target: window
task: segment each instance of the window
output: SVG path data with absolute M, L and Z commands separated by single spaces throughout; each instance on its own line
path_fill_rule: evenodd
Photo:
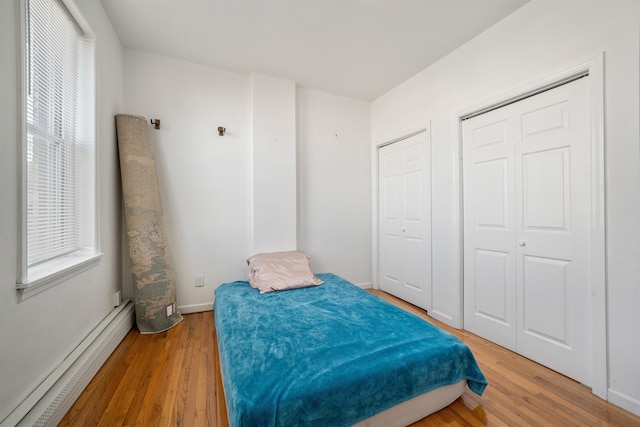
M 75 272 L 81 271 L 96 262 L 98 257 L 96 228 L 94 98 L 94 39 L 87 34 L 86 25 L 81 25 L 67 3 L 60 0 L 25 0 L 24 103 L 23 177 L 22 200 L 23 231 L 21 238 L 22 276 L 17 285 L 21 296 L 37 288 L 45 288 Z

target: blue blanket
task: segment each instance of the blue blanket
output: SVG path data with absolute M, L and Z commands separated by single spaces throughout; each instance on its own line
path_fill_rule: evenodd
M 471 390 L 478 394 L 482 393 L 487 383 L 469 348 L 456 337 L 411 314 L 388 303 L 333 274 L 318 274 L 325 282 L 322 286 L 263 294 L 245 282 L 226 283 L 215 291 L 215 322 L 230 426 L 348 426 L 425 392 L 466 379 Z

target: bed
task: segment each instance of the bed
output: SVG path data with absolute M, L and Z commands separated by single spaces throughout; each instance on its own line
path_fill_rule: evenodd
M 230 426 L 291 426 L 408 425 L 450 404 L 462 394 L 466 387 L 480 395 L 488 384 L 469 348 L 456 337 L 405 311 L 365 291 L 336 275 L 329 273 L 316 275 L 323 285 L 276 292 L 262 293 L 245 281 L 223 284 L 215 290 L 214 315 L 223 385 Z

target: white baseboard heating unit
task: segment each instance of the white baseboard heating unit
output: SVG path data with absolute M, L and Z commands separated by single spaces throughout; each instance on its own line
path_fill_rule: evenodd
M 56 426 L 62 419 L 101 367 L 134 325 L 135 319 L 134 305 L 129 300 L 125 300 L 121 305 L 115 308 L 71 353 L 10 415 L 0 423 L 0 427 L 31 426 Z

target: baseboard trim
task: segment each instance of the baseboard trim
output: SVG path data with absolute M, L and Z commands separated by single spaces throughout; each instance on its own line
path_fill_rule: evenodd
M 213 301 L 205 303 L 179 306 L 178 308 L 181 314 L 186 314 L 202 312 L 207 311 L 213 311 Z
M 4 420 L 0 423 L 0 427 L 29 426 L 56 426 L 61 420 L 111 354 L 135 324 L 135 313 L 133 304 L 126 299 L 120 306 L 116 307 L 48 377 Z
M 634 414 L 640 416 L 640 400 L 637 399 L 627 394 L 619 392 L 609 388 L 608 393 L 608 401 L 613 404 L 620 407 L 625 410 Z
M 371 282 L 368 282 L 364 283 L 360 283 L 355 285 L 359 287 L 362 289 L 372 289 L 373 287 L 372 283 Z

